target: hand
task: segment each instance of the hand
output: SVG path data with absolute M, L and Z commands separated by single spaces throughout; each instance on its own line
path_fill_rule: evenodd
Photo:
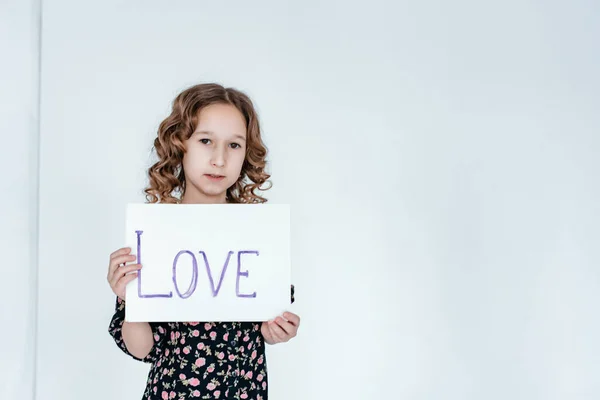
M 263 322 L 261 326 L 261 331 L 267 344 L 274 344 L 288 341 L 292 338 L 296 336 L 300 323 L 300 317 L 294 313 L 286 312 L 283 317 L 279 316 L 273 320 Z
M 130 262 L 136 260 L 136 256 L 131 254 L 131 248 L 121 248 L 110 255 L 109 267 L 108 272 L 107 279 L 113 292 L 116 295 L 123 300 L 125 301 L 126 285 L 137 277 L 138 273 L 137 271 L 142 268 L 140 264 L 132 264 L 126 265 L 126 262 Z

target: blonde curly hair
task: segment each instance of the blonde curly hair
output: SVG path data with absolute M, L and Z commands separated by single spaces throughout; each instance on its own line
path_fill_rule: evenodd
M 185 147 L 184 143 L 194 132 L 198 122 L 199 113 L 204 107 L 214 104 L 227 104 L 235 106 L 245 118 L 247 131 L 247 145 L 245 158 L 239 179 L 227 190 L 226 197 L 228 203 L 265 203 L 267 199 L 257 194 L 257 190 L 263 191 L 271 188 L 270 175 L 265 172 L 267 149 L 261 138 L 261 132 L 257 113 L 250 98 L 243 92 L 214 83 L 206 83 L 193 86 L 183 91 L 173 100 L 171 114 L 160 123 L 157 136 L 154 141 L 153 149 L 159 158 L 148 170 L 149 185 L 144 189 L 148 203 L 177 203 L 185 191 L 186 183 L 182 164 Z M 268 182 L 269 186 L 265 188 L 261 187 Z

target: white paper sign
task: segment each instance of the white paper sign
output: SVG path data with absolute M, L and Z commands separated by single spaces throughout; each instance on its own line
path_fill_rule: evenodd
M 127 208 L 126 229 L 126 246 L 130 246 L 142 267 L 139 276 L 128 284 L 126 291 L 126 321 L 135 322 L 170 321 L 174 322 L 267 321 L 288 310 L 290 303 L 291 266 L 290 259 L 290 214 L 288 205 L 242 204 L 129 204 Z

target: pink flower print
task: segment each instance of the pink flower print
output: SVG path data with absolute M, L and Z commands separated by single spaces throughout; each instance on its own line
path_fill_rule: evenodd
M 247 399 L 248 395 L 246 393 L 242 393 L 240 397 L 242 399 Z
M 207 389 L 211 391 L 215 389 L 216 387 L 216 385 L 212 382 L 211 382 L 207 385 Z
M 180 354 L 180 349 L 178 346 L 174 351 L 175 354 L 178 355 Z
M 157 334 L 154 335 L 154 340 L 157 341 L 159 341 L 160 340 L 160 336 Z
M 263 364 L 263 356 L 261 355 L 258 360 L 257 363 L 259 364 Z
M 218 399 L 220 395 L 220 391 L 218 390 L 217 389 L 214 393 L 214 397 Z
M 155 386 L 154 385 L 153 389 L 152 389 L 154 394 L 158 393 L 157 392 L 157 387 Z
M 252 371 L 248 371 L 246 375 L 246 376 L 248 379 L 252 379 L 253 374 Z
M 240 375 L 243 376 L 245 375 L 245 370 L 241 370 Z
M 168 400 L 169 396 L 169 394 L 165 391 L 163 391 L 161 395 L 163 400 Z
M 254 359 L 255 359 L 257 355 L 257 351 L 255 349 L 252 353 L 251 358 Z
M 200 397 L 200 392 L 197 390 L 196 390 L 192 392 L 192 395 L 195 397 Z
M 182 337 L 180 341 L 180 344 L 185 344 L 185 337 Z
M 235 360 L 235 356 L 232 354 L 230 354 L 228 358 L 229 358 L 230 361 L 234 361 Z
M 199 385 L 200 383 L 200 381 L 196 378 L 191 378 L 189 381 L 189 383 L 190 385 L 195 387 Z
M 163 370 L 163 375 L 167 375 L 168 374 L 168 370 L 169 369 L 165 368 Z
M 183 353 L 185 354 L 189 354 L 190 352 L 189 346 L 185 346 L 187 347 L 183 348 Z
M 199 324 L 199 322 L 189 322 L 188 324 L 191 326 L 195 326 Z
M 201 367 L 205 365 L 205 358 L 198 358 L 195 363 L 195 364 L 197 367 Z
M 210 365 L 212 366 L 210 366 L 207 368 L 207 372 L 212 373 L 214 370 L 214 366 Z
M 249 337 L 250 336 L 246 335 L 243 340 L 245 342 L 249 341 Z
M 263 391 L 264 390 L 266 390 L 266 385 L 267 387 L 266 382 L 267 381 L 263 381 L 262 384 Z
M 210 330 L 211 328 L 211 324 L 209 323 L 205 323 L 204 327 L 206 331 L 207 330 Z
M 170 394 L 169 398 L 172 399 L 174 399 L 176 397 L 176 393 L 173 391 L 171 391 Z
M 228 339 L 229 334 L 228 332 L 226 333 L 225 333 L 224 337 L 223 335 L 223 340 L 227 341 Z
M 210 333 L 210 337 L 212 340 L 216 340 L 215 339 L 217 335 L 218 334 L 214 331 Z
M 182 374 L 179 375 L 179 377 L 181 380 L 185 380 L 186 379 L 186 375 L 182 373 Z
M 171 350 L 167 349 L 165 351 L 165 356 L 167 356 L 168 357 L 170 353 L 170 351 Z
M 252 343 L 248 343 L 248 346 L 247 347 L 249 351 L 252 347 L 254 345 Z
M 176 336 L 175 332 L 171 332 L 170 338 L 171 340 L 175 340 Z
M 220 359 L 223 359 L 224 357 L 224 353 L 222 352 L 221 351 L 218 355 L 219 360 Z
M 263 375 L 262 374 L 259 374 L 257 375 L 257 379 L 260 383 L 263 379 Z
M 192 331 L 192 336 L 197 337 L 198 337 L 200 332 L 198 331 L 200 330 L 194 329 L 196 330 Z

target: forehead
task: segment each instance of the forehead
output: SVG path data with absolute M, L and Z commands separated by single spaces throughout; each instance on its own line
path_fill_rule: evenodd
M 241 112 L 234 106 L 227 104 L 213 104 L 202 109 L 198 114 L 198 121 L 196 131 L 209 131 L 214 134 L 241 135 L 245 137 L 246 129 L 246 124 L 245 119 Z

